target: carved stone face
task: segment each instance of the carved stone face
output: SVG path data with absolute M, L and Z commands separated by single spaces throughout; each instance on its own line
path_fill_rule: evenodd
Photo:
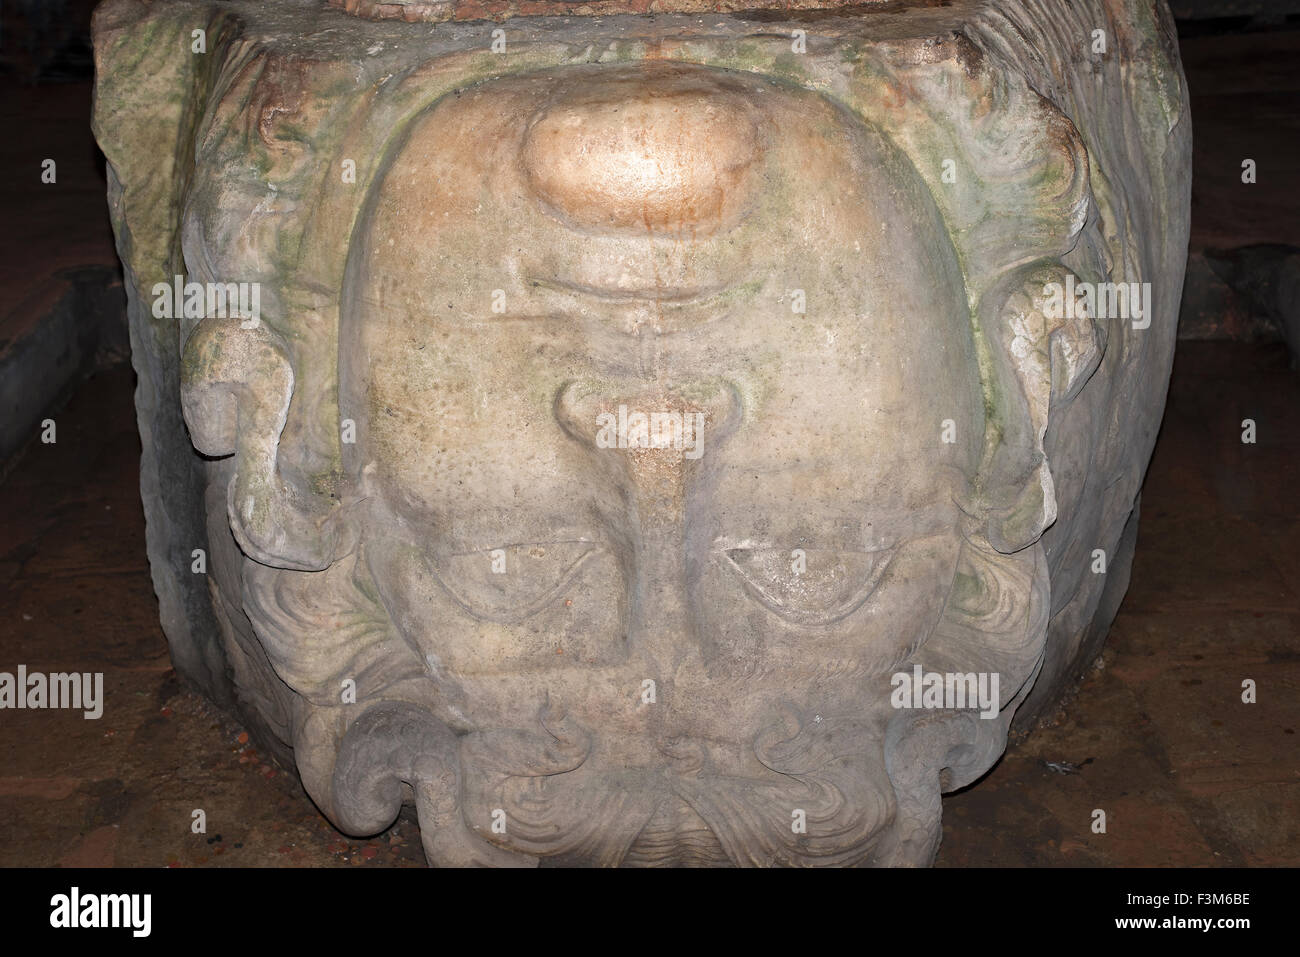
M 568 826 L 597 791 L 618 792 L 626 775 L 657 778 L 649 795 L 731 792 L 782 787 L 753 744 L 791 706 L 811 721 L 877 723 L 854 747 L 880 749 L 882 683 L 931 635 L 953 584 L 961 541 L 958 502 L 967 496 L 983 439 L 982 410 L 961 278 L 934 205 L 905 159 L 879 134 L 819 96 L 700 67 L 649 66 L 572 69 L 489 83 L 443 102 L 417 121 L 377 185 L 354 249 L 345 314 L 341 410 L 359 425 L 353 468 L 360 471 L 371 513 L 361 549 L 385 606 L 404 635 L 456 691 L 462 728 L 537 728 L 545 706 L 598 735 Z M 622 413 L 678 416 L 652 430 L 650 448 L 608 448 Z M 791 811 L 771 795 L 756 826 L 789 832 Z M 943 420 L 952 420 L 954 442 L 942 441 Z
M 345 10 L 423 22 L 362 23 L 309 5 L 227 0 L 201 74 L 183 38 L 213 22 L 207 2 L 108 3 L 99 12 L 97 115 L 131 295 L 152 563 L 177 669 L 227 700 L 293 760 L 312 799 L 347 834 L 377 834 L 412 800 L 433 864 L 597 863 L 926 864 L 940 837 L 940 793 L 971 784 L 996 762 L 1021 703 L 1045 705 L 1096 648 L 1124 589 L 1136 494 L 1164 403 L 1187 231 L 1188 127 L 1171 20 L 1144 0 L 851 5 L 795 0 L 792 7 L 844 6 L 788 21 L 788 12 L 684 15 L 732 3 L 670 0 L 655 17 L 603 16 L 644 6 L 496 3 L 341 3 Z M 261 317 L 156 317 L 147 293 L 181 275 L 196 283 L 260 282 Z M 1048 288 L 1069 282 L 1154 284 L 1145 327 L 1047 309 Z M 894 677 L 917 670 L 1000 679 L 991 704 L 896 703 Z M 1117 25 L 1106 57 L 1081 59 L 1079 43 L 1100 21 Z M 207 545 L 209 576 L 190 573 L 191 550 Z M 183 151 L 160 166 L 158 141 Z M 1088 571 L 1099 548 L 1110 571 Z

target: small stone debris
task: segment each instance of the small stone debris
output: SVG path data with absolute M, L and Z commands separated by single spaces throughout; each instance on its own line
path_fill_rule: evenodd
M 1069 762 L 1060 762 L 1044 760 L 1042 763 L 1050 770 L 1059 774 L 1074 774 L 1079 772 L 1080 768 L 1079 766 Z
M 1093 762 L 1094 758 L 1090 757 L 1079 764 L 1075 764 L 1067 761 L 1056 761 L 1042 760 L 1043 765 L 1053 772 L 1060 774 L 1075 774 L 1080 772 L 1083 767 Z

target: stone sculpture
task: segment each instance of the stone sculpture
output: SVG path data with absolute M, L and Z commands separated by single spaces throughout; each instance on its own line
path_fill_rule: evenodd
M 1132 0 L 813 3 L 724 14 L 716 3 L 247 2 L 108 0 L 96 14 L 96 131 L 109 164 L 110 203 L 127 278 L 152 570 L 177 670 L 241 713 L 298 768 L 309 795 L 342 831 L 375 834 L 413 802 L 431 864 L 930 864 L 937 849 L 942 793 L 975 782 L 1001 755 L 1012 719 L 1031 721 L 1097 651 L 1127 583 L 1140 486 L 1164 405 L 1188 232 L 1190 128 L 1172 24 L 1164 5 Z M 947 681 L 948 698 L 902 694 L 926 674 Z

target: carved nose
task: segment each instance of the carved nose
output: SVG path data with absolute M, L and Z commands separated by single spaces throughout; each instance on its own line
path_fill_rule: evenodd
M 734 226 L 746 213 L 756 184 L 755 161 L 759 154 L 759 136 L 753 116 L 741 98 L 704 78 L 686 73 L 646 74 L 628 73 L 590 88 L 562 93 L 533 118 L 523 146 L 522 159 L 531 188 L 557 216 L 576 228 L 704 236 Z

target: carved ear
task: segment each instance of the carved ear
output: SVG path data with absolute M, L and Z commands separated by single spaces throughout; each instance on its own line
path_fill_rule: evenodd
M 999 552 L 1010 553 L 1030 545 L 1056 520 L 1056 500 L 1053 479 L 1043 446 L 1051 403 L 1072 399 L 1099 365 L 1105 342 L 1093 319 L 1066 302 L 1068 270 L 1057 264 L 1019 271 L 985 295 L 980 320 L 988 348 L 990 392 L 988 434 L 990 450 L 980 476 L 980 505 L 986 521 L 985 536 Z
M 298 570 L 323 570 L 335 560 L 339 536 L 331 508 L 316 497 L 295 490 L 279 473 L 276 459 L 294 388 L 294 373 L 286 351 L 276 335 L 262 323 L 248 329 L 237 319 L 204 319 L 187 340 L 183 355 L 181 393 L 183 413 L 195 448 L 206 456 L 236 456 L 228 493 L 228 512 L 231 529 L 241 549 L 253 559 L 268 566 Z

